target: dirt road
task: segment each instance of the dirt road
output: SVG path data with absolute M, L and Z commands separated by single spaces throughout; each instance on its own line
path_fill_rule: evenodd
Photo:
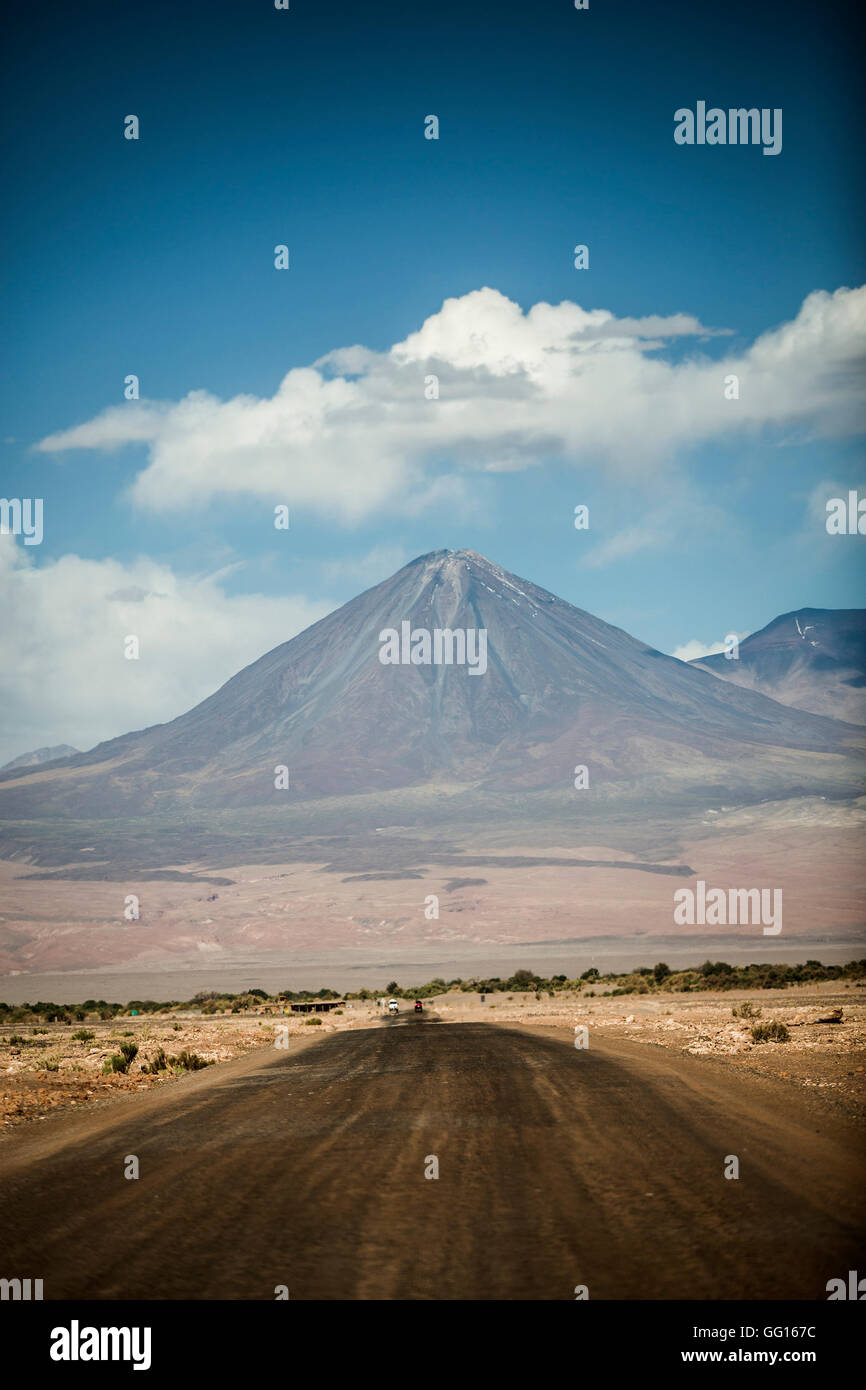
M 590 1298 L 826 1299 L 826 1281 L 863 1266 L 864 1203 L 857 1198 L 864 1150 L 853 1132 L 768 1082 L 728 1072 L 719 1064 L 602 1038 L 577 1051 L 565 1036 L 403 1017 L 386 1026 L 333 1035 L 301 1051 L 262 1050 L 133 1100 L 12 1132 L 0 1147 L 0 1276 L 43 1278 L 45 1298 L 271 1299 L 280 1284 L 296 1299 L 573 1299 L 576 1285 L 587 1285 Z M 739 1157 L 739 1180 L 723 1177 L 727 1155 Z M 128 1155 L 139 1158 L 140 1178 L 123 1177 Z

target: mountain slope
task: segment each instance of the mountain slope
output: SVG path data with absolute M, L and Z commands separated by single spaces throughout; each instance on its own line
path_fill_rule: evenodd
M 780 616 L 741 643 L 736 661 L 719 654 L 694 660 L 691 664 L 748 689 L 768 696 L 788 706 L 858 724 L 866 724 L 866 610 L 830 610 L 806 608 Z
M 622 783 L 648 794 L 651 781 L 673 787 L 686 782 L 715 789 L 760 786 L 760 767 L 790 750 L 782 777 L 793 790 L 826 790 L 821 781 L 859 741 L 856 729 L 784 706 L 671 658 L 470 551 L 426 554 L 243 670 L 202 703 L 172 722 L 112 740 L 43 772 L 0 774 L 0 816 L 13 817 L 70 814 L 103 817 L 176 808 L 252 806 L 450 784 L 512 794 L 544 789 L 571 790 L 576 763 L 588 766 L 593 785 Z M 414 629 L 484 629 L 487 633 L 487 670 L 473 675 L 466 666 L 382 664 L 380 633 L 405 623 Z M 276 768 L 289 768 L 290 790 L 275 789 Z
M 79 751 L 72 746 L 67 744 L 39 748 L 20 755 L 0 768 L 0 773 L 20 768 L 41 765 L 56 760 L 76 755 Z

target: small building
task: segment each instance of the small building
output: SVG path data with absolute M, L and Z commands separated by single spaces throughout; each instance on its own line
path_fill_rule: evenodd
M 289 1007 L 293 1013 L 316 1013 L 327 1012 L 335 1008 L 344 1006 L 345 1000 L 314 1000 L 291 1002 Z

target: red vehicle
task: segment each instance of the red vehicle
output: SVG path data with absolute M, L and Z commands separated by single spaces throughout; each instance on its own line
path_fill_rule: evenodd
M 414 1013 L 422 1012 L 423 1007 L 421 1000 L 416 1000 L 414 1004 Z

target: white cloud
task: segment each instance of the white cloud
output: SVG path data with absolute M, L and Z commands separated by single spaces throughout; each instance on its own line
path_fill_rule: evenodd
M 675 658 L 685 662 L 724 652 L 726 648 L 725 640 L 705 643 L 694 638 L 681 645 L 675 648 L 671 655 Z M 741 643 L 749 634 L 745 632 L 740 634 L 731 634 L 736 636 Z
M 766 333 L 745 351 L 714 360 L 696 350 L 687 360 L 666 361 L 658 350 L 673 340 L 703 339 L 717 333 L 686 314 L 617 319 L 605 309 L 588 311 L 573 303 L 537 304 L 527 311 L 489 287 L 449 300 L 416 331 L 383 354 L 358 346 L 336 350 L 309 367 L 291 369 L 271 399 L 246 395 L 223 401 L 205 391 L 194 391 L 177 403 L 130 402 L 40 441 L 43 452 L 146 444 L 149 461 L 132 486 L 135 503 L 156 512 L 195 508 L 219 496 L 255 495 L 351 523 L 383 511 L 416 513 L 456 493 L 462 468 L 504 472 L 556 457 L 636 481 L 657 476 L 677 452 L 714 439 L 770 428 L 814 434 L 847 433 L 864 426 L 857 368 L 863 356 L 866 298 L 865 288 L 809 294 L 794 321 Z M 739 376 L 739 400 L 725 399 L 724 378 Z M 425 399 L 425 376 L 439 378 L 439 399 Z
M 220 585 L 227 572 L 203 577 L 184 577 L 149 559 L 93 561 L 70 554 L 36 567 L 30 554 L 10 536 L 0 536 L 0 588 L 3 594 L 5 660 L 0 667 L 0 703 L 4 711 L 4 731 L 0 739 L 0 765 L 33 748 L 65 742 L 86 750 L 99 741 L 176 717 L 215 690 L 241 668 L 324 615 L 332 605 L 302 597 L 276 598 L 259 595 L 227 595 Z M 140 660 L 125 660 L 122 643 L 128 634 L 140 637 Z

